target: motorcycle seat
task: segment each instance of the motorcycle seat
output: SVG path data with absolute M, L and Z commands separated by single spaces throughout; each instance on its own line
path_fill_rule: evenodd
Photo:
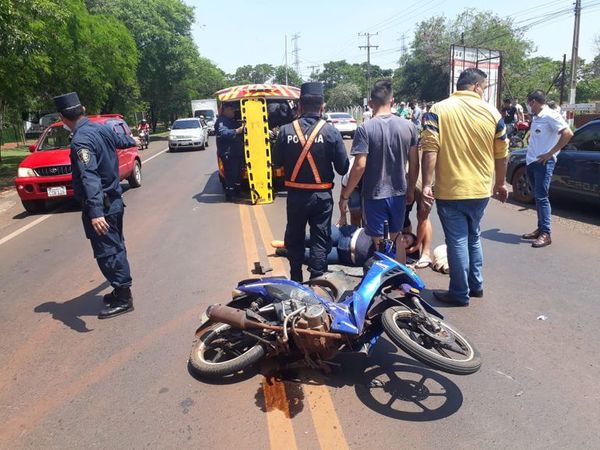
M 323 289 L 331 298 L 331 300 L 337 303 L 341 301 L 354 291 L 360 282 L 361 277 L 351 276 L 341 271 L 337 271 L 335 272 L 328 272 L 321 276 L 308 280 L 305 284 L 309 286 L 317 286 Z

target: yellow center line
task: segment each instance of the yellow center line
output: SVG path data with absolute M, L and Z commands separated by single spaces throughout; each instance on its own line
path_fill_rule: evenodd
M 305 395 L 309 405 L 314 426 L 320 446 L 324 450 L 344 450 L 349 448 L 338 417 L 336 413 L 331 395 L 326 385 L 322 384 L 317 384 L 305 390 Z M 256 218 L 264 246 L 267 251 L 270 249 L 270 242 L 273 238 L 272 230 L 268 222 L 263 206 L 258 205 L 251 207 Z M 275 274 L 285 272 L 283 258 L 278 258 L 270 261 Z
M 297 445 L 289 410 L 289 404 L 283 383 L 272 378 L 268 379 L 263 376 L 262 384 L 266 412 L 269 438 L 271 450 L 297 450 Z M 257 248 L 257 242 L 250 214 L 251 206 L 245 205 L 240 205 L 239 207 L 243 238 L 247 264 L 249 268 L 254 266 L 254 262 L 259 260 Z

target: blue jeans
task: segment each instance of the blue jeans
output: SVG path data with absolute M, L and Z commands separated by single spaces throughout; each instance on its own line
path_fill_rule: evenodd
M 480 240 L 480 222 L 490 198 L 482 199 L 452 200 L 436 200 L 438 214 L 445 234 L 450 277 L 449 292 L 457 301 L 467 303 L 469 299 L 469 291 L 477 291 L 482 290 L 483 282 L 482 272 L 483 256 Z
M 555 165 L 555 161 L 553 158 L 547 161 L 545 165 L 538 162 L 530 163 L 527 167 L 527 176 L 533 189 L 538 219 L 537 227 L 540 232 L 551 234 L 551 208 L 548 191 Z

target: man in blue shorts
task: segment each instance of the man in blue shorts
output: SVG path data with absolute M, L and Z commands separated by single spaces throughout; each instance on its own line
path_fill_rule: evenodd
M 392 114 L 391 109 L 394 102 L 391 80 L 385 79 L 376 82 L 371 91 L 369 105 L 373 110 L 373 117 L 359 126 L 355 134 L 351 152 L 355 159 L 349 177 L 348 183 L 342 189 L 339 202 L 340 212 L 344 217 L 348 209 L 348 199 L 362 178 L 363 223 L 366 232 L 377 246 L 383 235 L 383 222 L 388 220 L 391 238 L 395 240 L 400 237 L 404 222 L 406 204 L 414 202 L 414 192 L 418 174 L 419 163 L 418 158 L 418 132 L 413 123 Z M 396 259 L 404 264 L 406 258 L 404 248 L 398 241 Z M 408 183 L 405 169 L 408 163 Z

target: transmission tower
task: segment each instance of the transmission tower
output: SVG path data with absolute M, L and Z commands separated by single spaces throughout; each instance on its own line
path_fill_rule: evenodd
M 292 53 L 294 56 L 294 68 L 296 72 L 300 75 L 300 64 L 299 53 L 300 49 L 298 46 L 298 41 L 300 36 L 299 32 L 292 35 L 293 47 Z
M 406 42 L 406 33 L 402 33 L 399 40 L 400 40 L 401 44 L 400 49 L 400 55 L 398 63 L 399 67 L 401 67 L 405 64 L 406 60 L 407 49 Z

